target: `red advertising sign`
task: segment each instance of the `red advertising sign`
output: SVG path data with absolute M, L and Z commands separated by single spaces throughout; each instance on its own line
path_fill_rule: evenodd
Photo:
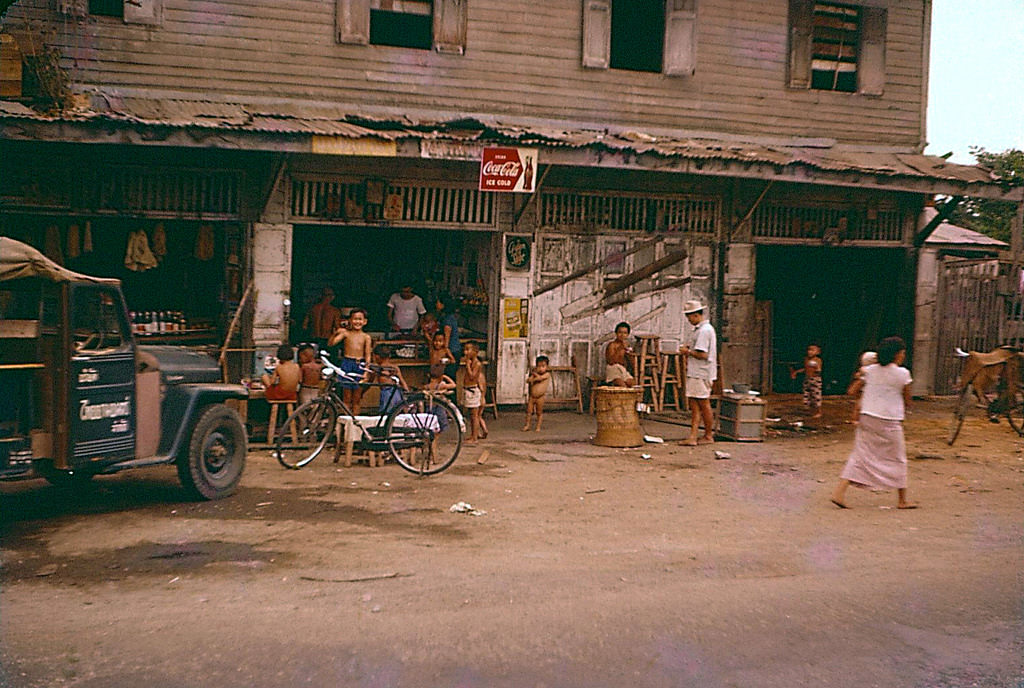
M 488 147 L 483 149 L 481 161 L 479 189 L 483 191 L 532 193 L 536 184 L 537 149 L 506 147 Z

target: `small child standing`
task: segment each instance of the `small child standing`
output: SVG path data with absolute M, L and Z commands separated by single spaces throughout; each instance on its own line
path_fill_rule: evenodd
M 822 359 L 820 358 L 821 350 L 819 345 L 813 343 L 808 346 L 802 369 L 791 370 L 791 379 L 796 379 L 797 375 L 803 373 L 805 377 L 803 384 L 803 402 L 812 413 L 811 418 L 822 418 L 821 408 L 822 404 Z
M 398 366 L 393 365 L 390 361 L 391 350 L 389 346 L 380 343 L 373 350 L 373 363 L 380 368 L 370 374 L 370 382 L 380 384 L 380 398 L 378 412 L 382 416 L 401 404 L 404 400 L 404 392 L 409 389 Z
M 350 374 L 361 373 L 365 381 L 367 374 L 364 370 L 364 364 L 370 361 L 372 348 L 372 338 L 362 330 L 368 322 L 366 311 L 360 307 L 351 311 L 348 320 L 348 328 L 339 327 L 329 341 L 329 346 L 339 346 L 342 357 L 338 364 L 343 371 Z M 354 414 L 358 415 L 363 391 L 362 383 L 345 380 L 340 383 L 344 403 L 349 407 Z
M 300 405 L 306 403 L 316 398 L 320 392 L 322 366 L 315 358 L 315 348 L 309 344 L 302 344 L 298 350 L 299 365 L 301 370 L 301 384 L 298 397 Z
M 526 422 L 522 430 L 529 431 L 532 415 L 536 414 L 536 424 L 535 431 L 540 432 L 543 416 L 544 399 L 550 386 L 551 373 L 548 369 L 550 359 L 544 355 L 538 355 L 535 360 L 535 366 L 530 372 L 527 379 L 528 389 L 528 394 L 526 410 Z
M 487 426 L 482 416 L 482 411 L 485 382 L 482 363 L 478 357 L 479 347 L 474 342 L 466 342 L 463 352 L 466 368 L 463 380 L 464 404 L 470 415 L 470 436 L 466 443 L 475 443 L 478 438 L 485 439 L 488 433 Z

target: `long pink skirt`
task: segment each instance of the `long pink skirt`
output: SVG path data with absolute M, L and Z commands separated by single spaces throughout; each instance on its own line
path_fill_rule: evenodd
M 863 486 L 885 489 L 898 489 L 907 487 L 907 462 L 904 432 L 902 422 L 882 419 L 862 414 L 859 418 L 859 423 L 855 433 L 854 447 L 841 474 L 842 478 Z

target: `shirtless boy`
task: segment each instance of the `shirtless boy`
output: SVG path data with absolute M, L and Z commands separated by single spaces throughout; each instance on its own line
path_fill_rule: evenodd
M 299 365 L 301 370 L 301 386 L 299 392 L 299 403 L 307 403 L 319 395 L 320 389 L 322 366 L 316 359 L 314 347 L 309 344 L 302 344 L 298 350 Z
M 300 381 L 301 373 L 299 365 L 293 359 L 293 350 L 288 344 L 281 344 L 277 350 L 277 364 L 271 371 L 262 375 L 262 379 L 265 389 L 264 395 L 267 400 L 273 400 L 284 401 L 295 400 Z
M 340 346 L 342 357 L 338 366 L 347 373 L 361 373 L 365 381 L 368 375 L 364 370 L 364 365 L 370 361 L 372 349 L 372 338 L 363 330 L 368 321 L 365 309 L 358 308 L 351 311 L 348 320 L 348 328 L 339 327 L 329 341 L 329 346 Z M 344 403 L 357 415 L 359 413 L 363 389 L 359 382 L 342 381 L 340 384 Z
M 615 328 L 615 339 L 608 344 L 605 355 L 606 363 L 605 382 L 622 387 L 631 387 L 635 385 L 635 379 L 628 370 L 626 364 L 626 356 L 630 351 L 628 340 L 631 331 L 630 324 L 621 321 Z
M 482 416 L 483 399 L 485 386 L 485 381 L 482 363 L 478 357 L 479 349 L 475 343 L 470 342 L 465 344 L 463 352 L 466 366 L 463 381 L 464 403 L 470 415 L 470 436 L 467 440 L 468 443 L 475 443 L 478 438 L 485 439 L 488 433 L 487 426 Z
M 455 362 L 455 358 L 445 342 L 445 335 L 441 332 L 436 332 L 433 337 L 429 354 L 429 360 L 431 367 L 439 363 L 445 366 L 447 366 Z
M 527 379 L 528 389 L 528 394 L 526 410 L 526 422 L 522 430 L 529 432 L 532 414 L 536 414 L 536 422 L 535 431 L 540 432 L 543 416 L 544 399 L 549 388 L 551 375 L 548 369 L 549 361 L 548 356 L 540 355 L 535 360 L 535 366 L 530 372 Z

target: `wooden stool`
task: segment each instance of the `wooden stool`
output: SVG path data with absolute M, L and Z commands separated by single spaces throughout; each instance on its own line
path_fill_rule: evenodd
M 267 436 L 267 445 L 273 445 L 276 430 L 278 407 L 284 404 L 286 411 L 286 420 L 294 412 L 297 399 L 291 400 L 267 400 L 270 407 L 270 412 Z M 297 445 L 298 441 L 297 430 L 293 421 L 291 428 L 292 441 Z
M 677 353 L 662 352 L 660 355 L 661 371 L 659 395 L 659 405 L 663 410 L 666 405 L 666 392 L 671 390 L 671 403 L 677 411 L 683 410 L 680 403 L 683 395 L 680 391 L 685 382 L 681 360 L 681 355 Z
M 485 382 L 485 387 L 483 395 L 483 407 L 481 411 L 481 416 L 487 409 L 491 410 L 496 421 L 498 418 L 498 411 L 494 386 L 487 382 Z
M 635 335 L 636 345 L 633 356 L 634 368 L 637 384 L 646 391 L 650 389 L 650 400 L 656 411 L 661 411 L 660 396 L 660 380 L 661 376 L 659 355 L 660 351 L 660 335 Z

